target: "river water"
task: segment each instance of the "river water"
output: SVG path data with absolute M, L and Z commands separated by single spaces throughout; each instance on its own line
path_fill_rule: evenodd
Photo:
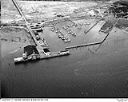
M 86 97 L 127 97 L 128 95 L 128 62 L 127 64 L 128 58 L 128 34 L 116 28 L 114 28 L 107 39 L 97 51 L 95 51 L 98 46 L 93 46 L 84 48 L 74 49 L 70 50 L 71 55 L 62 57 L 55 58 L 47 60 L 41 60 L 36 62 L 32 62 L 24 64 L 15 65 L 12 58 L 16 57 L 21 56 L 23 50 L 21 49 L 14 53 L 9 54 L 9 52 L 14 51 L 11 49 L 15 49 L 19 47 L 19 44 L 13 43 L 8 43 L 6 42 L 2 43 L 2 81 L 2 96 L 5 97 Z M 50 47 L 52 51 L 58 51 L 64 47 L 71 45 L 100 41 L 107 35 L 103 34 L 99 34 L 98 31 L 101 25 L 100 24 L 95 27 L 86 35 L 82 34 L 78 34 L 77 40 L 71 36 L 71 39 L 75 39 L 71 44 L 65 44 L 59 39 L 55 36 L 55 33 L 49 33 L 46 28 L 45 32 L 44 30 L 45 35 L 44 35 Z

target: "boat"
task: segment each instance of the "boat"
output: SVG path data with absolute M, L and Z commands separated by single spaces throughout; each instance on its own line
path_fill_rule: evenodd
M 14 62 L 15 64 L 18 63 L 26 62 L 31 61 L 42 60 L 40 59 L 44 60 L 42 59 L 47 59 L 57 57 L 66 56 L 70 54 L 68 50 L 61 51 L 55 52 L 50 52 L 48 48 L 44 49 L 43 51 L 44 53 L 43 54 L 39 54 L 39 53 L 34 45 L 29 45 L 24 48 L 24 52 L 22 56 L 23 57 L 20 57 L 14 58 Z
M 48 45 L 45 39 L 40 37 L 39 33 L 37 31 L 33 31 L 37 42 L 39 45 L 43 47 L 48 46 Z
M 48 45 L 46 41 L 43 37 L 43 39 L 37 37 L 36 39 L 38 39 L 37 42 L 39 45 L 43 47 L 48 46 Z
M 76 33 L 72 33 L 73 36 L 76 36 Z
M 61 33 L 59 34 L 58 35 L 59 38 L 63 38 L 64 37 Z
M 71 42 L 71 40 L 69 39 L 65 39 L 64 42 L 66 43 L 67 42 Z

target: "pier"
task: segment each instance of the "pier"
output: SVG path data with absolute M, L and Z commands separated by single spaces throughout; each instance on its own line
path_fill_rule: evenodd
M 103 18 L 99 20 L 93 25 L 93 26 L 88 29 L 88 31 L 84 31 L 84 34 L 86 34 L 99 23 Z
M 19 13 L 24 20 L 29 33 L 33 41 L 35 46 L 38 46 L 37 49 L 40 53 L 40 49 L 41 51 L 43 49 L 41 45 L 38 40 L 37 40 L 35 35 L 37 34 L 34 33 L 34 29 L 32 29 L 30 24 L 28 23 L 26 18 L 19 6 L 17 2 L 14 0 L 12 0 L 12 1 L 14 5 L 17 9 Z M 44 41 L 45 41 L 45 42 L 43 42 L 43 45 L 49 46 L 48 45 L 47 43 L 46 45 L 46 41 L 46 40 L 41 40 Z M 35 30 L 36 30 L 36 29 L 35 28 Z M 44 39 L 44 38 L 43 37 L 43 39 Z
M 107 38 L 109 34 L 109 32 L 102 41 L 93 43 L 85 44 L 77 45 L 66 47 L 67 50 L 76 48 L 85 47 L 91 46 L 100 45 L 104 43 L 104 42 Z
M 12 0 L 19 13 L 24 20 L 29 33 L 34 43 L 35 44 L 25 46 L 24 49 L 24 54 L 23 52 L 22 57 L 20 57 L 14 58 L 14 62 L 17 63 L 31 61 L 41 59 L 39 60 L 44 59 L 53 58 L 55 57 L 66 56 L 70 54 L 68 50 L 63 51 L 53 52 L 50 51 L 47 43 L 45 39 L 41 37 L 39 33 L 43 31 L 41 23 L 36 23 L 38 24 L 34 25 L 28 23 L 26 18 L 24 14 L 23 15 L 22 11 L 18 5 L 15 0 Z M 29 49 L 25 51 L 25 48 Z

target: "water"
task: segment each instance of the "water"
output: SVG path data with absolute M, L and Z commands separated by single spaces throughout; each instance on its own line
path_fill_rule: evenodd
M 2 80 L 2 96 L 5 97 L 127 97 L 128 95 L 128 62 L 127 64 L 128 58 L 128 50 L 127 43 L 128 45 L 127 33 L 122 32 L 118 29 L 114 28 L 110 35 L 101 47 L 100 47 L 96 53 L 95 50 L 98 46 L 87 47 L 78 49 L 70 50 L 71 54 L 70 56 L 66 56 L 47 60 L 41 60 L 36 62 L 32 62 L 24 64 L 14 65 L 13 58 L 22 55 L 22 49 L 15 53 L 7 54 L 12 51 L 4 52 L 4 48 L 6 44 L 2 46 L 4 56 L 2 59 L 2 69 L 3 73 Z M 47 34 L 43 36 L 45 36 L 47 40 L 52 51 L 58 51 L 59 49 L 63 49 L 63 46 L 71 45 L 86 42 L 93 42 L 101 40 L 106 36 L 103 34 L 98 34 L 99 24 L 93 30 L 88 33 L 88 35 L 81 35 L 78 41 L 77 40 L 70 44 L 65 44 L 59 39 L 55 36 L 49 36 L 50 33 L 46 31 Z M 19 45 L 15 43 L 9 46 L 14 46 L 18 48 Z M 115 30 L 118 32 L 114 33 L 114 31 Z

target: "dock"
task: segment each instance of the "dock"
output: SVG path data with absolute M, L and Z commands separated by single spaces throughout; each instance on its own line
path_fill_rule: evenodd
M 91 46 L 100 45 L 104 43 L 104 42 L 107 38 L 109 34 L 109 32 L 102 41 L 93 43 L 85 44 L 76 45 L 72 46 L 66 47 L 67 50 L 76 48 L 85 47 Z
M 16 8 L 16 7 L 20 15 L 21 15 L 22 18 L 24 19 L 26 26 L 26 27 L 28 29 L 28 31 L 33 41 L 35 46 L 38 46 L 37 49 L 40 52 L 40 51 L 42 48 L 41 48 L 42 47 L 37 39 L 36 39 L 35 33 L 34 33 L 34 30 L 36 30 L 36 31 L 40 29 L 34 29 L 34 27 L 31 27 L 31 25 L 28 22 L 24 14 L 23 13 L 18 4 L 15 0 L 12 0 L 13 4 L 15 5 Z M 43 40 L 44 42 L 42 43 L 47 46 L 48 44 L 46 44 L 46 40 Z M 44 38 L 43 38 L 44 39 Z M 38 49 L 39 48 L 39 49 Z
M 17 9 L 19 13 L 24 20 L 29 33 L 34 43 L 35 44 L 25 46 L 24 48 L 24 52 L 22 56 L 23 57 L 14 58 L 14 62 L 16 63 L 20 62 L 24 62 L 41 59 L 45 59 L 57 57 L 66 56 L 70 54 L 68 50 L 60 51 L 56 52 L 52 52 L 50 51 L 46 40 L 42 37 L 41 37 L 40 33 L 43 32 L 42 25 L 41 23 L 36 23 L 36 25 L 35 25 L 28 23 L 28 22 L 25 16 L 19 6 L 15 0 L 12 0 L 13 3 Z M 27 49 L 29 50 L 25 50 L 25 48 Z M 67 41 L 66 37 L 64 40 L 66 39 Z

